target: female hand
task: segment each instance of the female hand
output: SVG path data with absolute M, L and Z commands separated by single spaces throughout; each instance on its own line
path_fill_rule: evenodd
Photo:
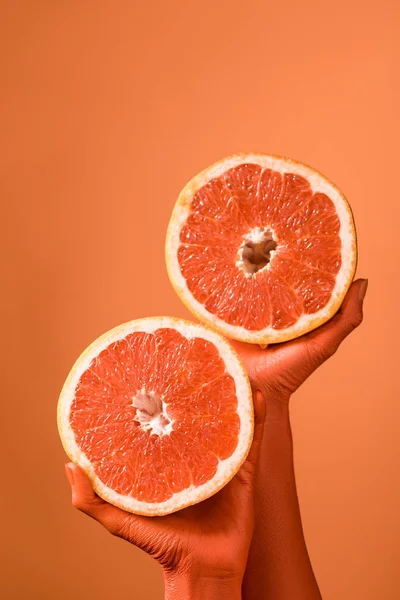
M 342 341 L 356 328 L 361 324 L 363 317 L 363 301 L 367 288 L 368 280 L 359 279 L 352 284 L 338 313 L 329 321 L 315 330 L 301 337 L 291 341 L 273 345 L 264 350 L 258 346 L 239 342 L 231 342 L 240 356 L 249 376 L 253 390 L 260 390 L 265 398 L 288 402 L 289 398 L 306 379 L 324 362 L 335 353 Z
M 289 415 L 289 397 L 311 374 L 315 369 L 336 352 L 340 344 L 362 321 L 362 305 L 367 285 L 367 280 L 358 280 L 352 284 L 338 313 L 328 322 L 319 328 L 295 340 L 271 346 L 265 350 L 247 344 L 233 343 L 246 367 L 254 390 L 260 390 L 266 402 L 266 418 L 256 481 L 255 505 L 256 511 L 256 525 L 254 530 L 242 592 L 243 599 L 250 600 L 269 598 L 276 600 L 321 600 L 321 594 L 313 571 L 304 536 L 296 488 L 292 437 Z
M 241 585 L 246 565 L 253 529 L 254 516 L 253 501 L 254 474 L 262 436 L 265 416 L 265 406 L 261 394 L 256 394 L 254 399 L 255 411 L 255 429 L 253 442 L 247 459 L 233 479 L 218 493 L 205 501 L 167 516 L 157 517 L 147 517 L 131 514 L 109 504 L 95 494 L 84 472 L 71 462 L 65 467 L 72 489 L 72 503 L 76 508 L 97 520 L 111 533 L 136 545 L 158 561 L 165 572 L 166 598 L 191 600 L 196 597 L 206 600 L 225 594 L 231 599 L 241 598 Z

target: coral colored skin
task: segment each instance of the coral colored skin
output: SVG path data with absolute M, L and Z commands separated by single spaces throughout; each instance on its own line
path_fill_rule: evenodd
M 254 392 L 255 416 L 255 434 L 249 455 L 236 476 L 216 495 L 198 504 L 164 517 L 145 517 L 128 513 L 102 500 L 94 493 L 84 472 L 71 462 L 65 467 L 71 485 L 73 506 L 99 521 L 111 533 L 138 546 L 158 561 L 163 570 L 165 579 L 165 599 L 170 600 L 212 600 L 223 595 L 229 599 L 322 600 L 311 565 L 304 539 L 297 496 L 293 464 L 293 449 L 289 418 L 289 398 L 317 367 L 335 353 L 341 342 L 362 322 L 362 303 L 368 281 L 359 280 L 353 283 L 338 314 L 322 327 L 300 338 L 262 350 L 258 347 L 238 342 L 232 342 L 247 369 Z
M 289 399 L 298 387 L 326 360 L 334 354 L 344 339 L 363 321 L 363 301 L 367 288 L 368 280 L 358 280 L 352 284 L 339 311 L 334 318 L 318 329 L 296 340 L 271 347 L 264 351 L 246 344 L 234 343 L 247 370 L 254 390 L 260 390 L 266 401 L 266 416 L 259 460 L 257 466 L 255 492 L 255 526 L 242 591 L 242 599 L 247 600 L 271 599 L 276 600 L 321 600 L 321 595 L 312 568 L 303 533 L 295 480 L 293 457 L 293 445 L 289 417 Z
M 255 467 L 259 451 L 265 415 L 265 404 L 260 393 L 255 400 L 255 425 L 253 442 L 246 460 L 236 475 L 220 492 L 202 502 L 169 515 L 158 517 L 146 517 L 129 513 L 108 503 L 95 494 L 84 472 L 72 462 L 65 466 L 72 489 L 72 502 L 75 507 L 97 520 L 107 528 L 109 532 L 138 546 L 157 560 L 163 569 L 165 580 L 165 597 L 169 600 L 207 600 L 220 599 L 222 594 L 233 600 L 241 598 L 241 586 L 247 561 L 254 523 L 254 485 Z

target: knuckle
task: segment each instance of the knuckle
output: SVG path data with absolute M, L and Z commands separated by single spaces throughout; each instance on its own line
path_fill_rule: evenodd
M 347 332 L 350 333 L 356 329 L 362 322 L 363 320 L 363 316 L 362 312 L 358 312 L 353 314 L 346 318 L 345 323 Z
M 236 474 L 236 478 L 239 483 L 245 488 L 249 488 L 252 489 L 254 474 L 254 469 L 253 465 L 249 464 L 247 465 L 242 467 L 238 473 Z
M 361 324 L 363 320 L 363 316 L 362 312 L 360 312 L 356 314 L 353 320 L 353 323 L 355 327 L 357 327 Z
M 111 519 L 113 520 L 108 520 L 108 522 L 104 524 L 109 533 L 115 537 L 121 538 L 130 542 L 134 544 L 134 537 L 131 524 L 127 518 L 127 520 L 115 519 Z
M 309 349 L 309 358 L 311 363 L 319 363 L 323 362 L 332 356 L 335 352 L 337 348 L 334 344 L 329 344 L 321 343 L 318 339 L 314 339 Z
M 84 512 L 84 507 L 82 503 L 80 498 L 77 496 L 73 495 L 72 498 L 72 503 L 73 507 Z
M 112 536 L 125 539 L 128 539 L 128 537 L 125 533 L 123 528 L 119 525 L 115 523 L 111 523 L 105 526 L 107 530 Z
M 102 525 L 111 535 L 125 539 L 130 540 L 131 532 L 127 522 L 112 516 L 108 513 L 108 507 L 101 502 L 98 498 L 90 499 L 83 499 L 78 496 L 73 496 L 72 501 L 73 506 L 81 512 L 92 518 Z
M 79 497 L 78 495 L 74 495 L 72 499 L 72 503 L 75 508 L 87 515 L 97 520 L 98 509 L 99 507 L 97 499 L 91 500 Z

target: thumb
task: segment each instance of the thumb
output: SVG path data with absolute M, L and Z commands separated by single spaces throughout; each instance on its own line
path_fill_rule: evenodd
M 253 440 L 247 457 L 237 475 L 238 478 L 247 483 L 254 475 L 260 451 L 261 443 L 263 436 L 265 419 L 266 417 L 266 405 L 265 400 L 260 390 L 256 390 L 253 395 L 254 409 L 254 415 L 255 419 Z
M 93 490 L 91 483 L 83 470 L 78 466 L 72 463 L 65 464 L 66 474 L 71 486 L 72 494 L 72 503 L 74 507 L 97 521 L 105 527 L 111 534 L 124 539 L 141 548 L 147 542 L 148 534 L 148 518 L 138 515 L 132 514 L 110 504 L 99 497 Z

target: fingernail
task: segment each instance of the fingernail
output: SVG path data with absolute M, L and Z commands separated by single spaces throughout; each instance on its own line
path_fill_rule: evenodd
M 70 484 L 72 487 L 74 484 L 74 476 L 73 471 L 70 465 L 71 464 L 65 464 L 65 471 Z
M 361 284 L 359 288 L 359 300 L 362 301 L 363 301 L 364 297 L 365 297 L 368 286 L 368 279 L 364 279 Z

